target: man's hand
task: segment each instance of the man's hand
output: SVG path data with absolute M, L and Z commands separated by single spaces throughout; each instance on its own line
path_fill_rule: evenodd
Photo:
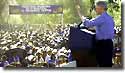
M 86 18 L 87 17 L 81 16 L 81 21 L 84 22 Z

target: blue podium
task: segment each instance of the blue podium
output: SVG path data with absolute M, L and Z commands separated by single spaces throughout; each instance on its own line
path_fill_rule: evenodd
M 74 27 L 70 27 L 70 31 L 68 44 L 68 48 L 71 50 L 73 57 L 77 62 L 77 67 L 95 67 L 96 65 L 95 50 L 95 33 L 92 32 L 87 30 L 88 29 L 82 29 Z
M 69 41 L 68 43 L 70 44 L 68 44 L 70 49 L 73 50 L 82 50 L 80 49 L 84 50 L 82 49 L 87 50 L 92 49 L 94 47 L 95 37 L 95 33 L 92 32 L 87 30 L 88 29 L 81 29 L 73 27 L 70 27 Z

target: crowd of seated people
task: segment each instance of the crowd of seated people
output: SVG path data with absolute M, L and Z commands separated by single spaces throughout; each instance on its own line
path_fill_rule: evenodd
M 71 50 L 68 48 L 67 43 L 69 34 L 70 26 L 68 25 L 66 26 L 57 26 L 56 25 L 55 30 L 47 30 L 43 32 L 36 31 L 32 30 L 23 30 L 7 31 L 1 30 L 0 33 L 0 67 L 62 67 L 67 64 L 73 61 L 73 56 L 72 58 Z M 119 48 L 121 49 L 120 47 L 114 47 L 114 50 L 116 50 Z M 114 43 L 117 44 L 117 39 L 114 39 Z M 114 51 L 115 54 L 115 56 L 117 51 Z M 121 51 L 119 52 L 121 53 Z
M 63 65 L 68 63 L 72 61 L 72 58 L 70 49 L 67 48 L 67 44 L 68 38 L 69 30 L 68 26 L 63 27 L 58 25 L 54 31 L 48 30 L 44 31 L 44 33 L 41 33 L 37 31 L 16 31 L 16 30 L 11 32 L 7 31 L 0 31 L 1 35 L 0 40 L 0 66 L 3 67 L 61 67 Z

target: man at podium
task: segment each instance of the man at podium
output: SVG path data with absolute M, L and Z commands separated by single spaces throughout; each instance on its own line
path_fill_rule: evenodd
M 82 21 L 84 26 L 88 27 L 92 27 L 95 26 L 96 28 L 96 57 L 97 63 L 99 67 L 112 67 L 112 56 L 113 44 L 112 40 L 114 36 L 114 21 L 112 17 L 107 13 L 107 3 L 104 1 L 100 1 L 96 3 L 95 10 L 98 16 L 95 18 L 90 20 L 85 18 L 85 17 L 80 14 L 80 12 L 78 12 L 79 15 Z

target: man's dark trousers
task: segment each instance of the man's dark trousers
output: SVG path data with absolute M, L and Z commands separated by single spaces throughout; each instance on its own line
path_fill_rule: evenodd
M 113 43 L 111 39 L 106 39 L 108 40 L 97 40 L 96 43 L 96 57 L 97 63 L 99 67 L 112 67 L 112 59 L 113 47 Z

